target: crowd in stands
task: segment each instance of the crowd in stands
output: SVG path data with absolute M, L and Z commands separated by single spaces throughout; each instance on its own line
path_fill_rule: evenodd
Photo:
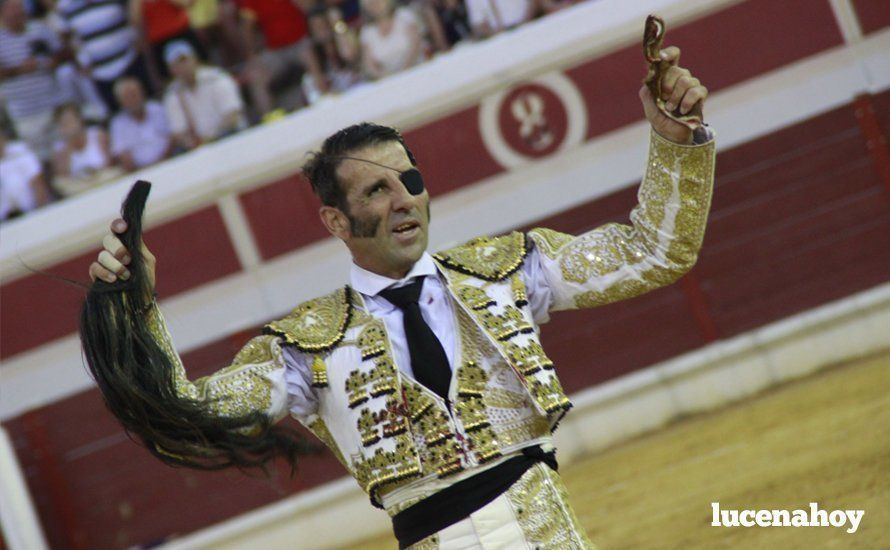
M 17 216 L 55 200 L 87 190 L 122 175 L 227 136 L 251 125 L 275 120 L 290 112 L 416 65 L 463 42 L 482 39 L 581 0 L 0 0 L 0 221 Z

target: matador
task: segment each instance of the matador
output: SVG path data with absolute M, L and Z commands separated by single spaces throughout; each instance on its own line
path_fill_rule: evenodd
M 249 341 L 226 369 L 189 382 L 156 304 L 145 311 L 155 337 L 174 363 L 175 388 L 181 396 L 206 404 L 208 412 L 221 418 L 256 413 L 273 423 L 290 414 L 315 434 L 333 453 L 375 504 L 389 512 L 400 548 L 588 548 L 593 547 L 572 509 L 556 467 L 552 434 L 571 405 L 539 340 L 539 327 L 555 311 L 599 306 L 639 295 L 677 280 L 694 265 L 701 246 L 712 195 L 715 152 L 713 134 L 707 126 L 691 124 L 682 115 L 700 111 L 708 90 L 680 64 L 678 47 L 659 50 L 657 86 L 643 86 L 639 94 L 651 128 L 649 154 L 630 224 L 609 223 L 577 236 L 542 228 L 478 239 L 432 254 L 426 251 L 430 198 L 410 149 L 396 130 L 366 122 L 331 135 L 303 169 L 322 204 L 319 217 L 329 232 L 344 243 L 352 256 L 350 285 L 297 306 L 289 315 L 267 324 L 263 334 Z M 92 278 L 111 282 L 128 276 L 129 252 L 117 237 L 127 228 L 118 218 L 90 270 Z M 144 248 L 153 280 L 155 258 Z

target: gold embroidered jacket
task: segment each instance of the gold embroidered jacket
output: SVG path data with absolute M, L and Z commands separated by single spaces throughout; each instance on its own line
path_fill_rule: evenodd
M 237 355 L 232 365 L 211 376 L 188 382 L 158 310 L 154 310 L 156 334 L 178 365 L 176 383 L 185 396 L 210 400 L 220 415 L 261 411 L 277 421 L 289 411 L 281 346 L 294 346 L 312 359 L 313 382 L 319 401 L 318 413 L 299 419 L 325 442 L 373 500 L 383 498 L 389 513 L 396 513 L 425 495 L 406 489 L 494 462 L 526 445 L 550 443 L 550 434 L 570 404 L 540 344 L 519 269 L 534 245 L 553 296 L 552 310 L 590 307 L 632 297 L 675 281 L 694 264 L 702 241 L 713 187 L 714 141 L 696 147 L 671 144 L 653 132 L 647 169 L 638 193 L 639 203 L 630 214 L 632 225 L 608 224 L 576 237 L 545 229 L 476 240 L 434 255 L 454 305 L 459 346 L 449 403 L 399 372 L 383 322 L 367 314 L 361 296 L 348 287 L 298 306 L 290 315 L 267 325 L 265 335 L 254 338 Z

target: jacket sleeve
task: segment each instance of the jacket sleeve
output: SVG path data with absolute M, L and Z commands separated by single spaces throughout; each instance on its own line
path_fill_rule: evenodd
M 550 311 L 593 307 L 633 297 L 676 281 L 693 266 L 702 243 L 712 196 L 715 158 L 715 144 L 713 139 L 701 145 L 679 145 L 666 140 L 652 130 L 647 166 L 638 193 L 638 204 L 630 214 L 631 225 L 608 223 L 576 237 L 539 227 L 528 234 L 539 252 L 540 271 L 552 296 Z
M 285 377 L 285 361 L 279 337 L 272 335 L 257 336 L 249 341 L 236 355 L 231 364 L 210 375 L 191 381 L 187 378 L 186 371 L 176 350 L 160 309 L 156 304 L 147 313 L 151 332 L 157 342 L 171 359 L 174 366 L 174 386 L 178 395 L 206 403 L 211 411 L 221 416 L 240 416 L 258 412 L 262 413 L 275 422 L 287 415 L 290 404 Z

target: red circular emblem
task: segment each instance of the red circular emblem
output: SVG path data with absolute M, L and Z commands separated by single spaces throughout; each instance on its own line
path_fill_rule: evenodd
M 567 109 L 560 97 L 549 88 L 536 83 L 530 83 L 519 86 L 508 93 L 501 103 L 498 113 L 498 121 L 500 133 L 508 146 L 518 153 L 530 157 L 542 157 L 553 153 L 562 145 L 568 135 L 568 116 Z

